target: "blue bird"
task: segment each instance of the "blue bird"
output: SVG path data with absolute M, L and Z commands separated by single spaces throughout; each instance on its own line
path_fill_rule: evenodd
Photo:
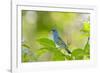
M 61 38 L 58 33 L 56 29 L 52 29 L 53 35 L 53 39 L 56 45 L 57 44 L 60 48 L 64 48 L 68 53 L 69 54 L 71 54 L 71 52 L 68 48 L 68 47 L 65 43 Z

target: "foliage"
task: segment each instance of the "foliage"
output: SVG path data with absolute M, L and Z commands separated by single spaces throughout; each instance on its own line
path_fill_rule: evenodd
M 80 60 L 84 58 L 84 51 L 81 49 L 77 49 L 73 51 L 72 54 L 73 59 L 78 60 Z
M 43 45 L 43 48 L 39 49 L 40 50 L 38 51 L 43 53 L 38 53 L 39 56 L 42 56 L 40 55 L 48 51 L 52 54 L 52 60 L 64 60 L 65 55 L 60 52 L 60 50 L 58 50 L 58 47 L 57 49 L 55 44 L 52 40 L 45 38 L 40 38 L 39 40 L 38 38 L 38 42 L 42 45 Z
M 56 47 L 55 43 L 51 40 L 46 38 L 40 38 L 42 39 L 38 39 L 39 43 L 44 46 L 47 47 L 54 47 L 55 48 Z
M 40 49 L 36 52 L 38 52 L 38 56 L 40 56 L 44 53 L 48 51 L 50 51 L 52 54 L 52 60 L 56 61 L 57 59 L 57 61 L 62 60 L 83 60 L 85 56 L 89 56 L 89 43 L 85 45 L 84 49 L 80 49 L 80 48 L 73 50 L 71 56 L 69 55 L 67 55 L 63 53 L 59 50 L 61 48 L 56 48 L 56 47 L 53 41 L 49 39 L 45 38 L 41 38 L 41 40 L 40 38 L 38 42 L 42 45 L 43 45 L 43 48 Z M 49 45 L 48 47 L 48 43 L 50 43 Z M 88 59 L 89 59 L 89 58 L 88 57 Z
M 90 22 L 84 22 L 83 25 L 83 27 L 81 31 L 82 31 L 86 34 L 85 35 L 89 37 L 90 35 Z
M 22 62 L 28 62 L 37 61 L 36 57 L 35 57 L 34 53 L 32 53 L 29 49 L 30 47 L 28 45 L 24 44 L 22 46 Z
M 90 23 L 88 22 L 84 22 L 83 31 L 85 32 L 89 32 L 90 30 Z

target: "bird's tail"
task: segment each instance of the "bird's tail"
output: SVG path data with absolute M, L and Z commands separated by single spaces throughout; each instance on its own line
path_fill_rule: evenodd
M 68 53 L 69 54 L 73 53 L 67 48 L 69 47 L 65 48 L 65 49 Z

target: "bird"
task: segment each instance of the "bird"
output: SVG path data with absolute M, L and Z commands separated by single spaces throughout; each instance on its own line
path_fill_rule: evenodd
M 59 35 L 57 30 L 53 28 L 51 31 L 53 32 L 53 39 L 56 45 L 57 45 L 61 48 L 63 48 L 69 53 L 67 54 L 71 54 L 71 52 L 68 48 L 68 47 Z

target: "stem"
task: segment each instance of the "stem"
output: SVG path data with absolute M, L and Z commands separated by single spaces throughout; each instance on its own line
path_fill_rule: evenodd
M 89 36 L 86 44 L 84 48 L 88 45 L 90 38 Z

